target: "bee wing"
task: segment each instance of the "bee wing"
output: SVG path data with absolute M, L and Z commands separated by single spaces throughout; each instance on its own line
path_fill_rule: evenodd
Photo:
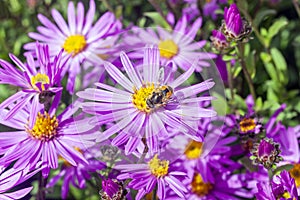
M 165 77 L 164 69 L 162 66 L 159 70 L 157 77 L 158 83 L 159 84 L 164 84 L 164 75 Z
M 182 92 L 176 92 L 174 95 L 174 97 L 179 104 L 184 98 L 184 93 Z
M 177 93 L 173 95 L 173 97 L 168 101 L 168 105 L 169 103 L 174 104 L 180 104 L 181 102 L 184 98 L 184 94 L 181 92 L 177 92 Z

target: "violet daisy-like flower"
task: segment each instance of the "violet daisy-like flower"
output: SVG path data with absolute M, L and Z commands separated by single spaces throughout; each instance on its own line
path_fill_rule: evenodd
M 181 134 L 174 137 L 174 139 L 169 138 L 168 140 L 169 144 L 167 149 L 172 149 L 170 153 L 175 155 L 180 155 L 183 160 L 182 166 L 189 171 L 194 171 L 190 169 L 195 169 L 202 170 L 203 174 L 202 178 L 206 181 L 207 180 L 214 180 L 213 173 L 212 175 L 211 169 L 217 170 L 221 172 L 227 172 L 242 167 L 239 163 L 234 162 L 229 158 L 232 154 L 232 148 L 228 144 L 235 142 L 237 138 L 234 136 L 230 136 L 226 138 L 222 134 L 221 130 L 214 126 L 209 119 L 202 119 L 199 123 L 199 130 L 203 131 L 206 135 L 203 142 L 199 142 L 192 140 L 186 136 Z
M 252 30 L 251 26 L 248 21 L 245 20 L 241 18 L 240 13 L 236 5 L 237 4 L 231 4 L 229 8 L 226 7 L 224 11 L 224 20 L 222 24 L 221 29 L 224 34 L 229 40 L 240 41 L 247 37 L 251 32 Z
M 260 181 L 257 185 L 258 191 L 256 195 L 257 200 L 266 200 L 264 199 L 276 200 L 278 199 L 283 200 L 287 199 L 292 200 L 297 200 L 298 198 L 298 194 L 296 186 L 295 181 L 290 175 L 287 171 L 283 171 L 278 175 L 274 176 L 270 183 L 260 183 Z
M 195 61 L 198 62 L 195 70 L 199 72 L 201 71 L 203 67 L 209 67 L 210 63 L 207 61 L 216 57 L 216 55 L 212 53 L 207 53 L 199 50 L 203 48 L 207 41 L 203 40 L 196 43 L 194 40 L 198 31 L 202 24 L 202 18 L 197 18 L 190 28 L 188 28 L 188 20 L 185 14 L 177 23 L 172 31 L 167 31 L 160 27 L 157 27 L 157 34 L 152 28 L 145 29 L 137 28 L 133 29 L 133 35 L 129 35 L 124 38 L 124 42 L 133 48 L 139 48 L 143 47 L 147 45 L 157 45 L 159 49 L 161 60 L 162 65 L 165 65 L 168 61 L 173 61 L 176 65 L 174 69 L 175 71 L 178 67 L 186 71 L 191 67 L 191 63 Z M 129 55 L 134 58 L 142 58 L 143 54 L 143 51 L 137 51 Z
M 113 138 L 112 144 L 118 146 L 125 144 L 125 154 L 131 153 L 137 149 L 138 145 L 143 145 L 142 138 L 146 138 L 146 143 L 152 156 L 158 149 L 158 144 L 159 136 L 168 136 L 168 132 L 166 126 L 176 129 L 180 131 L 197 141 L 202 141 L 202 136 L 197 133 L 197 121 L 202 118 L 215 116 L 215 111 L 203 108 L 199 104 L 200 101 L 211 100 L 210 96 L 197 97 L 196 95 L 213 87 L 214 83 L 208 80 L 198 84 L 182 88 L 178 87 L 191 76 L 194 70 L 193 65 L 187 71 L 176 79 L 171 81 L 170 75 L 166 73 L 160 81 L 159 73 L 160 59 L 158 48 L 145 48 L 144 60 L 142 73 L 135 71 L 131 62 L 125 53 L 121 53 L 121 60 L 129 79 L 116 67 L 108 62 L 106 65 L 106 69 L 109 75 L 121 85 L 125 89 L 121 89 L 100 83 L 95 84 L 99 88 L 90 88 L 76 94 L 83 99 L 96 101 L 83 103 L 83 111 L 98 115 L 98 123 L 117 122 L 112 126 L 99 135 L 98 141 L 104 140 L 117 133 L 116 137 Z
M 179 196 L 180 196 L 182 199 L 187 191 L 183 184 L 179 180 L 177 177 L 181 177 L 187 174 L 181 171 L 180 171 L 178 167 L 173 165 L 167 160 L 160 160 L 157 154 L 146 164 L 132 164 L 118 165 L 114 168 L 121 170 L 121 174 L 117 178 L 122 180 L 125 179 L 133 179 L 129 182 L 128 187 L 132 188 L 138 191 L 136 198 L 138 200 L 145 196 L 145 195 L 149 193 L 157 186 L 157 194 L 158 198 L 162 200 L 166 198 L 166 188 L 168 187 L 172 190 Z
M 238 174 L 233 174 L 223 173 L 217 170 L 212 170 L 214 180 L 204 180 L 203 176 L 205 172 L 196 170 L 191 171 L 188 179 L 183 180 L 184 187 L 188 190 L 185 195 L 184 199 L 191 200 L 222 200 L 226 199 L 235 200 L 239 200 L 243 198 L 253 198 L 254 195 L 244 188 L 245 187 L 243 178 Z M 183 199 L 175 195 L 173 191 L 169 190 L 167 192 L 167 200 L 178 200 Z
M 75 166 L 79 163 L 88 163 L 81 153 L 75 150 L 75 146 L 82 149 L 94 144 L 92 135 L 94 126 L 90 126 L 87 122 L 91 119 L 79 119 L 75 121 L 76 118 L 71 116 L 78 110 L 78 105 L 70 105 L 65 111 L 59 115 L 55 115 L 55 109 L 51 109 L 47 112 L 38 107 L 38 114 L 33 117 L 30 111 L 30 104 L 29 104 L 8 120 L 4 120 L 0 114 L 0 123 L 6 126 L 16 129 L 16 131 L 4 132 L 0 132 L 0 155 L 4 155 L 0 159 L 0 165 L 6 165 L 16 161 L 14 165 L 15 168 L 22 168 L 28 165 L 31 167 L 35 166 L 37 162 L 41 161 L 45 167 L 42 171 L 44 176 L 48 175 L 50 168 L 54 169 L 58 167 L 58 157 L 59 155 L 71 164 Z M 0 113 L 7 114 L 7 110 L 2 109 Z
M 0 109 L 9 107 L 11 109 L 6 114 L 4 119 L 8 119 L 12 117 L 20 110 L 29 102 L 32 101 L 32 105 L 31 111 L 32 115 L 29 121 L 32 121 L 33 117 L 37 110 L 36 106 L 42 103 L 46 103 L 58 92 L 62 90 L 62 87 L 60 87 L 61 75 L 62 69 L 64 65 L 61 61 L 61 55 L 62 51 L 54 58 L 53 63 L 50 57 L 50 53 L 49 49 L 47 45 L 42 45 L 38 43 L 34 43 L 34 47 L 36 51 L 37 58 L 36 62 L 31 54 L 27 54 L 27 63 L 23 64 L 19 59 L 12 54 L 9 55 L 13 62 L 21 69 L 19 70 L 17 69 L 9 63 L 1 59 L 0 60 L 0 64 L 2 68 L 0 68 L 0 84 L 7 84 L 19 87 L 22 89 L 10 97 L 0 104 Z
M 110 47 L 114 46 L 115 39 L 114 35 L 119 31 L 120 25 L 116 20 L 114 14 L 109 12 L 105 13 L 95 24 L 93 24 L 96 8 L 94 0 L 90 0 L 89 9 L 85 17 L 84 12 L 84 7 L 82 2 L 79 2 L 77 6 L 77 14 L 73 2 L 69 2 L 68 9 L 68 25 L 59 12 L 53 8 L 52 12 L 52 16 L 57 26 L 43 15 L 39 13 L 38 17 L 43 26 L 39 26 L 37 29 L 39 33 L 29 33 L 29 37 L 33 39 L 49 45 L 50 50 L 50 56 L 55 56 L 63 47 L 64 51 L 62 56 L 64 60 L 68 60 L 66 64 L 66 69 L 69 74 L 69 78 L 67 86 L 68 91 L 72 93 L 74 91 L 74 87 L 76 75 L 80 73 L 81 69 L 80 67 L 83 62 L 86 61 L 96 66 L 102 64 L 104 60 L 101 58 L 103 54 L 110 54 L 112 50 Z M 33 43 L 29 43 L 24 46 L 25 49 L 32 51 L 34 47 Z
M 21 199 L 31 191 L 33 187 L 30 187 L 11 192 L 7 192 L 7 191 L 27 180 L 38 172 L 41 168 L 38 167 L 39 164 L 36 166 L 38 169 L 31 171 L 27 165 L 24 169 L 20 168 L 12 168 L 5 170 L 2 174 L 0 171 L 0 199 L 3 200 L 10 200 Z

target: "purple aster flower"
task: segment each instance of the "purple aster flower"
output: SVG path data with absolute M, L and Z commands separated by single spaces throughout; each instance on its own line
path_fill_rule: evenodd
M 39 26 L 37 29 L 39 33 L 29 33 L 29 37 L 33 39 L 49 45 L 51 57 L 57 54 L 63 47 L 64 51 L 62 56 L 63 60 L 67 60 L 66 67 L 63 74 L 68 70 L 69 78 L 67 88 L 70 93 L 74 92 L 75 79 L 77 74 L 79 74 L 81 70 L 80 66 L 85 60 L 93 65 L 98 66 L 102 64 L 104 60 L 101 58 L 103 54 L 109 55 L 113 51 L 110 47 L 114 46 L 115 40 L 116 40 L 115 33 L 119 32 L 120 24 L 116 20 L 113 13 L 107 12 L 93 25 L 93 22 L 96 8 L 94 0 L 90 0 L 89 9 L 84 17 L 84 7 L 82 2 L 79 2 L 77 6 L 77 14 L 73 2 L 69 2 L 68 9 L 68 25 L 57 10 L 53 9 L 52 14 L 54 20 L 57 25 L 53 23 L 43 15 L 39 13 L 38 17 L 43 26 Z M 25 49 L 33 51 L 34 47 L 34 43 L 29 43 L 24 46 Z
M 235 142 L 237 140 L 236 136 L 230 136 L 225 138 L 221 131 L 211 123 L 210 119 L 202 119 L 199 123 L 199 131 L 203 131 L 206 135 L 203 142 L 198 142 L 191 139 L 184 135 L 180 134 L 174 137 L 173 139 L 169 138 L 167 140 L 169 144 L 167 149 L 172 149 L 170 154 L 173 154 L 175 158 L 178 154 L 184 161 L 182 165 L 186 170 L 190 172 L 195 171 L 192 169 L 202 170 L 203 172 L 202 178 L 206 181 L 208 180 L 215 181 L 211 171 L 213 170 L 217 170 L 221 172 L 225 172 L 232 171 L 241 167 L 241 165 L 231 160 L 232 150 L 228 144 Z
M 10 200 L 21 199 L 31 191 L 33 187 L 30 187 L 11 192 L 6 192 L 8 191 L 14 187 L 27 180 L 38 172 L 41 168 L 31 171 L 28 166 L 23 169 L 19 168 L 12 168 L 5 170 L 2 174 L 0 171 L 0 199 L 3 200 Z M 35 167 L 38 167 L 39 163 L 38 165 Z
M 221 29 L 224 34 L 228 39 L 233 40 L 239 41 L 244 39 L 245 38 L 250 34 L 252 30 L 251 26 L 247 21 L 242 19 L 240 15 L 240 13 L 236 5 L 237 4 L 231 4 L 229 8 L 226 7 L 224 11 L 224 20 L 222 24 Z
M 285 199 L 296 200 L 298 199 L 298 195 L 296 187 L 295 181 L 290 175 L 287 171 L 283 171 L 278 175 L 274 176 L 272 181 L 270 182 L 272 183 L 259 183 L 257 184 L 258 192 L 255 197 L 259 200 L 263 200 L 267 199 L 274 200 L 278 199 L 283 200 Z
M 78 104 L 72 105 L 59 115 L 55 116 L 55 109 L 50 109 L 48 113 L 38 106 L 37 107 L 38 114 L 32 117 L 31 109 L 29 105 L 18 111 L 18 113 L 8 120 L 4 120 L 2 115 L 0 115 L 0 123 L 6 126 L 16 129 L 16 131 L 6 132 L 0 132 L 0 155 L 4 155 L 0 159 L 0 165 L 6 165 L 15 161 L 17 162 L 13 165 L 17 168 L 22 168 L 28 165 L 31 167 L 35 166 L 37 162 L 42 161 L 45 167 L 42 171 L 44 176 L 47 176 L 50 168 L 54 169 L 58 167 L 58 154 L 72 165 L 77 166 L 78 163 L 88 163 L 81 153 L 75 150 L 75 147 L 82 149 L 95 144 L 90 140 L 94 140 L 93 131 L 94 126 L 88 124 L 89 119 L 79 119 L 71 116 L 79 109 Z M 3 109 L 2 109 L 0 113 L 6 115 L 8 111 Z
M 50 100 L 56 93 L 62 90 L 62 87 L 60 87 L 61 75 L 63 64 L 61 64 L 61 52 L 56 56 L 52 62 L 49 56 L 50 52 L 47 45 L 41 45 L 37 43 L 34 43 L 34 47 L 36 51 L 37 61 L 34 60 L 31 54 L 27 54 L 27 63 L 23 64 L 18 58 L 11 54 L 9 55 L 13 62 L 21 69 L 19 70 L 17 69 L 9 63 L 5 61 L 0 59 L 0 64 L 3 68 L 0 68 L 0 84 L 8 84 L 19 87 L 22 89 L 1 103 L 0 108 L 1 109 L 8 107 L 10 108 L 6 115 L 4 119 L 8 119 L 12 117 L 20 110 L 29 102 L 32 101 L 32 107 L 31 113 L 33 114 L 30 119 L 30 121 L 36 112 L 36 106 L 40 104 Z
M 168 187 L 172 190 L 179 196 L 182 198 L 185 196 L 186 189 L 180 180 L 180 177 L 184 176 L 187 174 L 179 170 L 179 168 L 170 164 L 168 160 L 160 160 L 156 154 L 147 164 L 132 164 L 118 165 L 114 168 L 121 170 L 121 174 L 117 178 L 122 180 L 125 179 L 133 179 L 129 182 L 128 187 L 132 188 L 138 191 L 136 198 L 138 200 L 145 196 L 148 192 L 149 194 L 157 185 L 157 196 L 162 200 L 166 198 L 166 190 Z
M 210 17 L 214 20 L 216 20 L 217 17 L 216 10 L 218 10 L 220 7 L 219 8 L 220 4 L 218 1 L 219 0 L 210 0 L 212 1 L 207 1 L 207 4 L 206 2 L 203 8 L 203 12 L 204 16 L 212 16 Z
M 50 179 L 48 185 L 47 183 L 47 188 L 52 187 L 61 179 L 63 179 L 63 182 L 61 192 L 61 198 L 66 199 L 68 195 L 70 185 L 72 184 L 73 186 L 77 188 L 82 189 L 86 187 L 86 180 L 92 179 L 91 178 L 91 173 L 95 173 L 99 170 L 103 170 L 106 166 L 103 162 L 95 159 L 96 155 L 94 155 L 93 151 L 99 151 L 98 145 L 96 146 L 90 147 L 87 149 L 81 149 L 77 147 L 74 148 L 79 152 L 82 153 L 84 157 L 88 162 L 89 163 L 79 163 L 75 166 L 71 164 L 65 159 L 61 157 L 59 157 L 58 161 L 62 161 L 62 164 L 59 173 L 55 176 Z
M 210 38 L 212 42 L 212 46 L 219 51 L 221 51 L 221 52 L 228 49 L 230 46 L 231 45 L 227 42 L 226 38 L 221 31 L 215 30 L 212 31 L 212 36 Z
M 135 71 L 131 62 L 125 53 L 121 53 L 121 60 L 129 79 L 113 65 L 109 63 L 105 64 L 106 69 L 110 76 L 120 84 L 125 89 L 121 89 L 100 83 L 95 84 L 99 88 L 90 88 L 76 94 L 83 99 L 96 101 L 83 103 L 83 111 L 98 115 L 98 123 L 116 122 L 116 124 L 109 128 L 99 135 L 98 141 L 102 141 L 117 133 L 116 137 L 112 140 L 112 144 L 118 146 L 125 144 L 125 153 L 128 154 L 136 150 L 139 145 L 143 145 L 142 138 L 147 138 L 146 143 L 152 156 L 158 149 L 158 144 L 159 136 L 168 136 L 167 126 L 181 131 L 197 141 L 201 141 L 202 137 L 197 132 L 197 121 L 204 117 L 213 117 L 215 112 L 200 106 L 198 102 L 212 100 L 210 96 L 197 97 L 196 95 L 213 87 L 214 83 L 208 80 L 198 84 L 187 87 L 180 88 L 179 86 L 191 76 L 194 71 L 193 65 L 183 74 L 173 81 L 168 73 L 165 74 L 159 69 L 160 63 L 159 49 L 155 48 L 145 48 L 143 71 L 142 73 Z M 160 72 L 165 75 L 159 76 Z
M 279 144 L 274 142 L 273 139 L 265 138 L 259 142 L 254 144 L 252 149 L 251 152 L 253 156 L 254 163 L 258 164 L 262 164 L 266 169 L 270 169 L 271 168 L 277 163 L 282 160 L 282 157 L 278 155 L 281 153 Z
M 196 35 L 202 24 L 202 18 L 197 18 L 190 28 L 188 26 L 188 21 L 186 16 L 184 15 L 177 23 L 173 30 L 171 32 L 167 31 L 160 27 L 157 27 L 157 33 L 151 28 L 144 29 L 138 28 L 133 28 L 133 34 L 130 34 L 124 38 L 124 42 L 133 49 L 138 48 L 140 49 L 146 45 L 157 45 L 159 49 L 162 65 L 165 65 L 167 62 L 172 61 L 176 64 L 174 71 L 179 67 L 186 71 L 191 67 L 191 63 L 197 62 L 196 71 L 200 72 L 202 68 L 211 66 L 207 60 L 212 59 L 216 57 L 216 55 L 212 53 L 207 53 L 199 51 L 203 48 L 207 41 L 204 40 L 197 42 L 194 41 Z M 143 58 L 143 51 L 137 51 L 130 54 L 130 57 L 135 58 Z

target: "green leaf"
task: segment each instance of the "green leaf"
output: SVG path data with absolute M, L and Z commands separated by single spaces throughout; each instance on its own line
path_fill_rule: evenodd
M 274 15 L 276 14 L 276 10 L 270 9 L 266 9 L 268 10 L 260 10 L 256 15 L 256 16 L 253 21 L 253 25 L 257 27 L 259 26 L 262 20 L 266 17 L 270 15 Z
M 249 73 L 252 79 L 253 78 L 255 77 L 256 69 L 255 58 L 254 54 L 255 56 L 255 51 L 252 51 L 246 58 L 246 66 Z
M 274 172 L 275 176 L 276 175 L 285 170 L 288 171 L 290 171 L 293 167 L 293 165 L 289 164 L 287 164 L 276 168 Z
M 271 62 L 271 56 L 268 54 L 264 52 L 261 52 L 260 57 L 264 64 L 265 68 L 272 80 L 276 81 L 280 81 L 278 79 L 277 72 L 275 67 Z
M 263 106 L 263 102 L 261 97 L 259 97 L 256 99 L 255 106 L 256 110 L 261 110 Z
M 272 56 L 272 58 L 277 69 L 279 79 L 281 83 L 286 84 L 288 83 L 287 68 L 287 64 L 285 59 L 281 52 L 276 48 L 271 48 L 270 52 Z
M 237 58 L 235 56 L 229 55 L 223 55 L 223 59 L 226 63 L 226 61 L 232 61 L 230 60 Z
M 163 17 L 157 12 L 148 12 L 144 13 L 144 15 L 150 18 L 154 21 L 155 24 L 167 29 L 171 29 L 170 25 L 169 25 Z
M 227 108 L 229 108 L 226 100 L 224 97 L 216 92 L 212 92 L 211 96 L 217 97 L 216 98 L 216 99 L 212 101 L 211 102 L 214 109 L 220 117 L 221 116 L 225 116 L 227 112 Z
M 281 52 L 276 48 L 271 48 L 270 52 L 271 54 L 276 67 L 279 70 L 286 71 L 287 69 L 287 64 L 285 59 Z
M 270 45 L 270 43 L 273 37 L 278 34 L 278 32 L 288 24 L 288 23 L 287 19 L 283 18 L 280 18 L 280 19 L 274 22 L 271 26 L 268 31 L 267 40 L 267 47 L 271 46 Z

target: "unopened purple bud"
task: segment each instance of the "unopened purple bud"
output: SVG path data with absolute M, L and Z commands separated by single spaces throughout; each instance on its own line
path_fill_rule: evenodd
M 106 200 L 121 200 L 125 199 L 125 196 L 127 192 L 124 188 L 122 183 L 112 179 L 102 180 L 102 191 L 100 191 L 101 199 Z
M 224 20 L 221 27 L 222 32 L 223 32 L 228 39 L 232 40 L 239 41 L 245 38 L 251 33 L 252 29 L 248 21 L 242 19 L 239 11 L 236 5 L 237 4 L 231 4 L 232 5 L 228 8 L 225 8 L 224 13 Z
M 282 157 L 278 155 L 281 153 L 279 144 L 274 142 L 273 140 L 268 138 L 264 138 L 259 142 L 254 144 L 252 149 L 251 152 L 254 157 L 254 162 L 257 164 L 261 164 L 267 169 L 268 169 L 272 168 L 275 164 L 282 160 Z

